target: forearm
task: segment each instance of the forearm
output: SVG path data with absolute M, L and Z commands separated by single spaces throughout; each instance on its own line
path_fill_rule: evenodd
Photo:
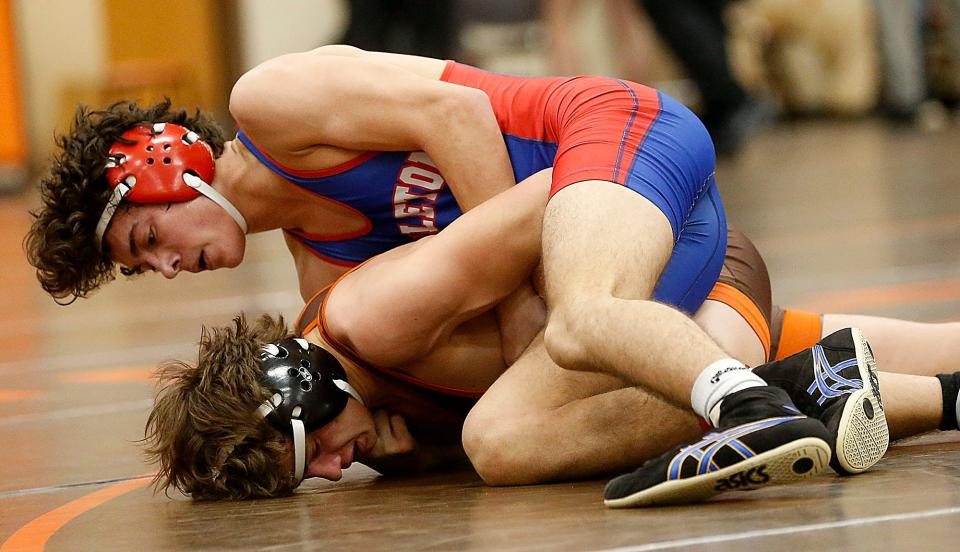
M 436 471 L 440 471 L 462 467 L 469 466 L 470 464 L 462 445 L 426 445 L 422 448 L 417 468 L 419 473 L 426 473 Z
M 403 474 L 427 472 L 458 465 L 467 462 L 460 438 L 461 419 L 454 425 L 438 423 L 438 417 L 434 415 L 426 425 L 414 422 L 414 430 L 424 443 L 414 437 L 403 416 L 380 409 L 373 413 L 377 436 L 377 442 L 367 456 L 358 461 L 384 474 Z M 423 404 L 420 412 L 426 414 L 430 409 L 428 404 Z
M 423 149 L 437 165 L 451 189 L 461 209 L 466 212 L 515 184 L 515 177 L 503 137 L 488 97 L 482 91 L 461 87 L 457 94 L 452 95 L 442 115 L 444 123 L 437 133 L 431 134 Z
M 231 94 L 231 113 L 259 147 L 276 155 L 297 155 L 316 146 L 331 146 L 354 151 L 425 151 L 441 171 L 463 210 L 468 210 L 513 185 L 515 180 L 500 128 L 488 97 L 483 91 L 438 80 L 444 62 L 408 56 L 401 59 L 358 55 L 321 55 L 314 52 L 282 56 L 262 64 L 239 79 Z
M 398 475 L 427 473 L 469 466 L 469 460 L 461 445 L 448 445 L 428 444 L 426 445 L 418 446 L 416 450 L 388 457 L 366 460 L 362 463 L 384 475 Z
M 364 351 L 364 358 L 375 364 L 398 366 L 424 356 L 464 321 L 490 310 L 527 280 L 540 260 L 542 216 L 550 183 L 550 171 L 542 171 L 462 216 L 437 235 L 386 253 L 343 279 L 328 302 L 328 316 L 334 331 L 358 350 Z
M 527 280 L 510 295 L 497 305 L 496 313 L 499 326 L 503 358 L 506 365 L 512 365 L 520 355 L 529 345 L 537 334 L 544 326 L 546 318 L 546 309 L 544 301 L 535 291 L 531 283 Z

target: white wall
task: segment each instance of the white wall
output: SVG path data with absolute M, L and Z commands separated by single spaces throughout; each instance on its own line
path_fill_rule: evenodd
M 54 148 L 52 136 L 62 114 L 61 93 L 66 83 L 89 82 L 101 78 L 106 60 L 101 0 L 14 0 L 14 14 L 17 25 L 20 65 L 23 81 L 23 96 L 32 165 L 43 165 Z
M 241 57 L 244 71 L 268 59 L 286 53 L 307 50 L 336 41 L 346 23 L 347 8 L 343 0 L 241 0 L 239 5 L 240 37 L 242 44 Z

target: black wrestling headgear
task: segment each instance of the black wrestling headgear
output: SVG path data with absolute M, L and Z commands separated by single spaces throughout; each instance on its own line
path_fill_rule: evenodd
M 274 394 L 257 409 L 272 426 L 283 432 L 291 432 L 293 436 L 295 459 L 295 476 L 298 483 L 302 480 L 305 467 L 305 434 L 326 425 L 342 412 L 351 397 L 363 403 L 359 395 L 347 382 L 346 374 L 336 357 L 325 350 L 301 338 L 288 338 L 265 345 L 261 349 L 259 361 L 263 374 L 261 383 Z

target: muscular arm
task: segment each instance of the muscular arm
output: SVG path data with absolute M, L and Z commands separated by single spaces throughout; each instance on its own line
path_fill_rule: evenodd
M 497 319 L 500 329 L 500 340 L 503 359 L 507 366 L 512 365 L 529 345 L 544 326 L 546 321 L 546 306 L 544 300 L 538 295 L 531 282 L 524 282 L 506 298 L 497 305 L 496 310 Z
M 350 47 L 334 46 L 308 52 L 285 55 L 263 63 L 240 78 L 232 91 L 229 108 L 238 123 L 257 145 L 281 162 L 290 163 L 317 147 L 328 146 L 357 151 L 425 151 L 438 166 L 463 210 L 470 209 L 514 184 L 514 177 L 500 129 L 488 98 L 483 91 L 439 81 L 443 65 L 439 60 L 365 52 Z
M 345 278 L 333 291 L 327 302 L 327 320 L 335 336 L 348 342 L 371 363 L 394 366 L 425 356 L 463 321 L 491 308 L 525 282 L 539 261 L 541 226 L 551 172 L 542 171 L 462 216 L 438 235 L 386 253 Z

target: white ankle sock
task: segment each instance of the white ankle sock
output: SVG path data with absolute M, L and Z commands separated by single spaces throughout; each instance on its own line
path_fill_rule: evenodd
M 724 397 L 733 392 L 752 387 L 767 385 L 765 381 L 755 374 L 742 363 L 732 358 L 727 358 L 716 361 L 703 370 L 697 378 L 691 391 L 691 404 L 694 411 L 716 427 L 718 423 L 721 402 Z

